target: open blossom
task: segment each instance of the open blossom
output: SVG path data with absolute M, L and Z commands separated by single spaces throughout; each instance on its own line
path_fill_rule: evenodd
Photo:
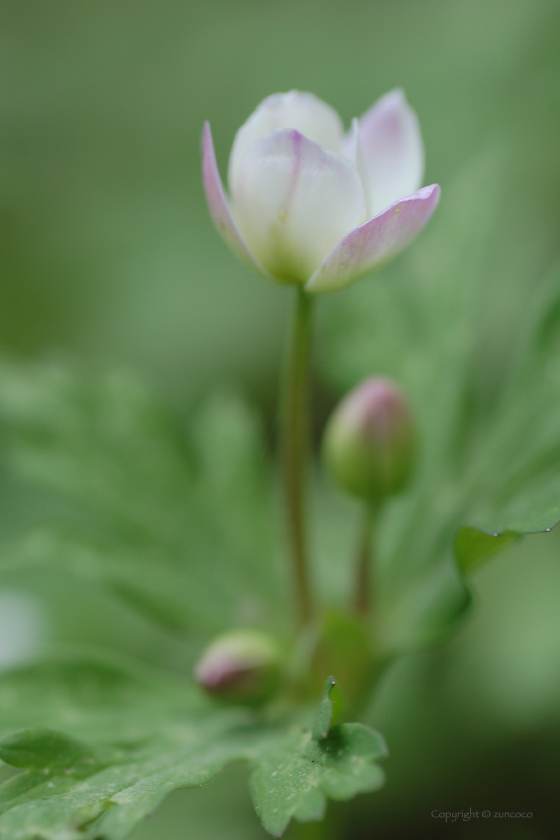
M 242 260 L 259 273 L 280 283 L 304 285 L 309 292 L 323 292 L 341 288 L 385 263 L 405 247 L 425 225 L 438 203 L 440 190 L 437 184 L 420 189 L 424 167 L 423 147 L 417 118 L 399 89 L 382 96 L 344 135 L 340 118 L 332 108 L 311 94 L 294 91 L 271 96 L 263 101 L 236 134 L 230 156 L 228 176 L 230 199 L 226 196 L 217 167 L 209 123 L 205 124 L 203 136 L 203 178 L 210 212 L 223 237 Z

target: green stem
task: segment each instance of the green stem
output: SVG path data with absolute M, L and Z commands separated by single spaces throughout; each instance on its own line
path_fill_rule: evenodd
M 295 315 L 292 328 L 286 374 L 284 382 L 283 423 L 284 470 L 289 534 L 299 618 L 301 625 L 308 623 L 312 614 L 312 605 L 307 556 L 307 544 L 305 524 L 305 474 L 307 464 L 310 432 L 309 427 L 309 374 L 311 339 L 312 298 L 301 287 L 297 285 Z
M 372 567 L 375 561 L 374 547 L 375 543 L 375 533 L 380 505 L 376 503 L 365 503 L 363 511 L 363 517 L 358 546 L 358 556 L 355 601 L 356 612 L 363 614 L 370 612 L 372 605 Z

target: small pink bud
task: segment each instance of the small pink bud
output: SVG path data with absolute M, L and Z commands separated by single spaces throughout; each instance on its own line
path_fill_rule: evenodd
M 361 383 L 346 396 L 335 410 L 327 425 L 323 441 L 323 455 L 327 467 L 338 484 L 351 494 L 377 504 L 385 498 L 402 490 L 408 482 L 415 459 L 416 447 L 416 435 L 410 409 L 404 395 L 394 382 L 385 378 L 370 378 Z
M 232 703 L 244 705 L 257 705 L 269 699 L 280 684 L 282 655 L 280 646 L 273 637 L 255 629 L 243 629 L 229 632 L 215 639 L 205 651 L 195 668 L 194 675 L 199 685 L 212 695 Z

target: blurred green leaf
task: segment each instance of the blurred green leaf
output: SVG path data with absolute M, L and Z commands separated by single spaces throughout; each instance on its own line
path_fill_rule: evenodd
M 9 468 L 22 479 L 42 488 L 51 507 L 48 525 L 36 528 L 22 541 L 17 541 L 4 552 L 3 569 L 40 564 L 63 569 L 102 584 L 169 629 L 182 632 L 194 626 L 212 633 L 236 624 L 262 620 L 274 624 L 285 620 L 279 607 L 285 590 L 279 575 L 269 472 L 265 468 L 264 445 L 256 415 L 236 397 L 217 398 L 203 407 L 194 419 L 192 437 L 176 428 L 133 375 L 121 371 L 95 378 L 59 365 L 21 366 L 5 363 L 0 368 L 0 414 L 10 435 L 6 455 Z
M 514 532 L 506 531 L 501 534 L 489 534 L 471 527 L 464 527 L 458 531 L 455 542 L 455 554 L 460 569 L 465 574 L 475 569 L 518 540 L 520 535 Z

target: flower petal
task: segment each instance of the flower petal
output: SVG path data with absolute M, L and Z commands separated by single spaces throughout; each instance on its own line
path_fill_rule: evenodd
M 370 200 L 367 215 L 371 218 L 402 197 L 410 195 L 418 190 L 422 182 L 424 170 L 424 150 L 417 116 L 407 102 L 403 90 L 394 90 L 382 97 L 362 117 L 359 122 L 359 136 L 364 158 L 367 190 Z
M 283 283 L 305 283 L 337 242 L 358 224 L 363 217 L 364 199 L 361 181 L 352 164 L 341 156 L 327 151 L 295 130 L 282 128 L 259 140 L 246 152 L 240 169 L 235 197 L 234 210 L 240 229 L 253 253 L 274 278 Z
M 295 91 L 271 95 L 263 101 L 239 130 L 235 136 L 229 162 L 228 179 L 231 195 L 235 195 L 238 174 L 244 155 L 254 142 L 278 129 L 287 128 L 295 129 L 327 150 L 340 153 L 343 134 L 343 127 L 337 112 L 312 94 Z
M 371 203 L 369 193 L 369 180 L 367 176 L 366 165 L 360 138 L 358 118 L 353 118 L 350 129 L 344 137 L 342 145 L 342 155 L 352 162 L 362 182 L 362 186 L 364 193 L 366 212 L 366 218 L 371 218 L 371 214 L 368 211 Z
M 203 168 L 203 180 L 208 206 L 214 222 L 225 240 L 240 259 L 251 268 L 270 279 L 270 275 L 259 263 L 250 250 L 239 232 L 233 219 L 223 187 L 217 166 L 210 125 L 206 122 L 203 129 L 202 142 Z
M 379 267 L 401 251 L 419 232 L 429 220 L 439 201 L 440 189 L 438 185 L 431 185 L 420 190 L 415 194 L 404 198 L 387 208 L 384 212 L 352 231 L 339 242 L 327 256 L 306 285 L 307 290 L 314 293 L 332 291 L 346 286 L 363 275 Z

